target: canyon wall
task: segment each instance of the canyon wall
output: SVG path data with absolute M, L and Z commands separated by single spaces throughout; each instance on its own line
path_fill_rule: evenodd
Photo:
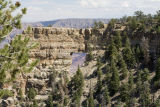
M 29 37 L 30 37 L 31 44 L 35 43 L 39 43 L 39 47 L 38 47 L 30 52 L 30 55 L 32 59 L 38 59 L 40 60 L 39 65 L 40 69 L 47 68 L 52 66 L 57 71 L 70 71 L 70 67 L 72 63 L 72 53 L 85 52 L 86 50 L 87 44 L 92 44 L 90 45 L 94 48 L 98 48 L 98 43 L 100 43 L 96 36 L 95 36 L 93 31 L 90 29 L 82 29 L 64 28 L 60 28 L 44 27 L 40 27 L 38 28 L 32 28 L 32 31 L 30 32 L 25 32 L 24 30 L 24 34 Z M 100 32 L 99 30 L 98 35 L 103 35 L 103 32 Z
M 69 71 L 70 69 L 70 65 L 72 64 L 72 60 L 71 57 L 72 53 L 82 52 L 85 51 L 85 42 L 83 30 L 76 29 L 58 28 L 45 27 L 43 28 L 33 28 L 31 32 L 30 33 L 26 33 L 25 35 L 30 37 L 31 44 L 32 43 L 39 43 L 39 47 L 33 50 L 32 50 L 30 54 L 32 59 L 38 59 L 40 60 L 39 64 L 41 68 L 42 67 L 41 69 L 46 68 L 50 66 L 53 66 L 56 71 Z

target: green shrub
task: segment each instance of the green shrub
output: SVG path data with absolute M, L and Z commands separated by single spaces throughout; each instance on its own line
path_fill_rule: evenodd
M 86 56 L 86 61 L 88 61 L 88 62 L 93 60 L 94 58 L 92 52 L 89 52 Z
M 160 80 L 154 82 L 154 87 L 155 89 L 159 89 L 160 87 Z
M 28 97 L 30 100 L 34 99 L 37 94 L 36 90 L 34 88 L 30 88 L 28 93 Z
M 7 90 L 0 90 L 0 98 L 5 98 L 13 96 L 13 93 L 11 91 Z
M 64 100 L 64 104 L 62 105 L 67 106 L 68 104 L 68 100 L 65 96 Z
M 46 107 L 53 107 L 53 99 L 51 94 L 48 98 L 48 100 L 46 102 Z
M 38 107 L 37 101 L 35 100 L 34 99 L 33 104 L 30 105 L 30 107 Z
M 18 93 L 19 97 L 22 99 L 23 98 L 23 94 L 21 88 Z

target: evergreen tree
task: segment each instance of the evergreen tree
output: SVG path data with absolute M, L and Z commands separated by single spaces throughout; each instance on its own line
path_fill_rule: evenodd
M 143 12 L 141 11 L 136 11 L 135 13 L 134 11 L 135 17 L 136 15 L 137 20 L 143 20 L 144 16 L 145 16 Z
M 160 107 L 160 98 L 157 98 L 155 102 L 153 102 L 153 107 Z
M 94 59 L 92 52 L 91 51 L 87 54 L 86 59 L 86 61 L 90 62 L 91 61 Z
M 126 34 L 125 39 L 124 47 L 129 48 L 131 47 L 131 44 L 129 39 L 127 35 Z
M 70 88 L 73 88 L 70 90 L 74 90 L 72 91 L 73 95 L 73 101 L 74 101 L 76 106 L 80 106 L 80 102 L 83 90 L 84 82 L 84 78 L 82 73 L 79 67 L 78 68 L 78 69 L 76 73 L 73 77 L 70 84 Z
M 149 70 L 146 68 L 145 68 L 142 73 L 141 76 L 141 78 L 142 82 L 148 81 L 149 79 Z
M 98 30 L 98 23 L 96 22 L 94 22 L 94 27 L 92 28 L 96 30 L 97 28 Z
M 144 37 L 143 36 L 141 43 L 141 47 L 143 55 L 143 60 L 144 58 L 143 63 L 146 67 L 148 67 L 149 59 L 150 61 L 149 48 L 149 43 L 148 39 L 147 39 Z
M 104 28 L 104 23 L 101 21 L 99 21 L 98 24 L 98 28 L 100 29 Z
M 134 83 L 133 78 L 133 74 L 131 72 L 129 78 L 128 82 L 130 89 L 133 89 Z
M 150 107 L 151 102 L 150 97 L 150 91 L 149 84 L 150 83 L 146 82 L 142 85 L 142 90 L 140 94 L 140 100 L 139 98 L 140 102 L 140 106 L 143 107 Z
M 139 46 L 137 46 L 135 50 L 135 57 L 136 55 L 135 59 L 136 57 L 136 62 L 138 62 L 142 61 L 142 54 L 141 50 Z
M 125 79 L 127 77 L 128 73 L 128 70 L 125 66 L 124 69 L 123 67 L 121 71 L 122 73 L 122 79 Z
M 131 71 L 128 81 L 128 86 L 129 88 L 128 93 L 129 97 L 128 95 L 127 105 L 130 107 L 134 107 L 135 106 L 135 102 L 136 102 L 134 97 L 135 93 L 134 84 L 133 75 Z
M 127 107 L 135 107 L 136 105 L 136 99 L 134 97 L 130 97 L 129 95 L 128 101 L 126 103 Z
M 131 49 L 130 41 L 128 37 L 124 38 L 127 39 L 125 41 L 125 45 L 123 46 L 125 46 L 122 52 L 123 53 L 123 57 L 125 61 L 129 68 L 130 67 L 134 67 L 136 63 L 136 61 L 133 53 Z
M 102 90 L 102 71 L 99 69 L 98 68 L 97 74 L 98 78 L 97 79 L 97 92 L 95 93 L 100 94 Z
M 109 86 L 109 90 L 112 97 L 119 89 L 120 83 L 119 75 L 116 65 L 115 67 L 115 63 L 112 59 L 111 63 L 111 67 L 112 75 L 111 80 Z
M 141 71 L 138 71 L 137 77 L 136 81 L 137 79 L 136 84 L 136 92 L 137 96 L 139 96 L 142 89 L 142 84 L 141 75 Z
M 119 31 L 117 31 L 114 37 L 115 37 L 114 41 L 116 46 L 118 50 L 122 47 L 122 39 Z
M 112 73 L 111 75 L 110 71 L 107 71 L 107 72 L 105 76 L 105 83 L 108 84 L 109 84 L 109 83 L 111 79 Z
M 118 52 L 114 42 L 114 39 L 111 35 L 111 41 L 108 48 L 107 49 L 105 53 L 105 58 L 111 60 L 112 59 L 116 60 L 117 58 Z
M 154 83 L 155 88 L 160 88 L 160 84 L 159 86 L 160 82 L 160 58 L 157 59 L 156 69 L 155 72 L 156 70 L 155 74 L 154 79 L 153 77 Z
M 47 98 L 49 99 L 46 101 L 46 107 L 53 107 L 53 99 L 51 95 Z
M 134 18 L 130 18 L 132 19 L 128 22 L 130 23 L 128 24 L 131 31 L 131 32 L 135 32 L 133 31 L 138 27 L 138 23 L 136 19 Z
M 125 79 L 127 77 L 128 73 L 127 64 L 126 66 L 125 62 L 121 56 L 120 55 L 119 66 L 120 67 L 122 74 L 122 79 Z
M 36 90 L 34 88 L 30 88 L 28 93 L 28 97 L 30 100 L 34 99 L 37 94 Z
M 156 69 L 156 73 L 154 79 L 154 81 L 156 81 L 160 80 L 160 58 L 157 59 Z
M 107 30 L 111 32 L 114 28 L 116 23 L 116 19 L 111 19 L 111 20 L 108 25 Z
M 88 101 L 88 107 L 96 107 L 94 106 L 94 102 L 93 93 L 91 89 L 90 89 Z
M 102 64 L 100 60 L 100 56 L 99 58 L 98 56 L 96 65 L 97 67 L 97 71 L 101 69 L 99 68 L 103 65 Z
M 35 100 L 33 100 L 33 104 L 29 107 L 38 107 L 37 101 Z
M 1 0 L 0 3 L 1 6 L 0 11 L 1 15 L 0 13 L 0 28 L 1 26 L 0 33 L 0 41 L 1 43 L 3 39 L 4 40 L 7 35 L 10 34 L 13 29 L 16 28 L 20 29 L 21 27 L 21 19 L 24 14 L 26 14 L 26 8 L 21 9 L 21 13 L 17 14 L 18 15 L 13 16 L 13 13 L 19 8 L 20 8 L 21 5 L 20 2 L 12 3 L 12 1 L 5 0 Z
M 123 54 L 124 59 L 129 68 L 133 68 L 135 66 L 136 62 L 135 58 L 130 47 L 125 47 L 122 52 Z
M 129 89 L 128 84 L 122 84 L 121 88 L 120 89 L 120 97 L 122 102 L 127 102 L 129 95 L 129 90 L 128 92 Z
M 24 37 L 21 35 L 19 35 L 14 38 L 14 39 L 10 41 L 10 43 L 5 45 L 1 50 L 0 48 L 0 84 L 4 84 L 5 83 L 10 82 L 16 79 L 16 75 L 19 74 L 23 76 L 24 73 L 29 72 L 32 70 L 37 63 L 38 61 L 29 62 L 29 50 L 35 47 L 35 44 L 30 45 L 29 43 L 29 39 L 28 37 Z M 5 0 L 1 0 L 0 5 L 1 5 L 0 12 L 0 28 L 1 26 L 0 33 L 0 42 L 2 42 L 8 34 L 9 36 L 11 32 L 11 31 L 16 28 L 19 29 L 21 28 L 21 19 L 24 13 L 25 14 L 26 12 L 26 8 L 24 8 L 20 11 L 23 11 L 17 15 L 13 16 L 12 16 L 15 11 L 21 6 L 20 2 L 15 2 L 17 3 L 13 4 L 12 1 Z M 6 78 L 9 77 L 11 78 Z
M 108 89 L 108 87 L 105 88 L 104 96 L 106 104 L 107 106 L 109 104 L 111 100 L 110 97 Z

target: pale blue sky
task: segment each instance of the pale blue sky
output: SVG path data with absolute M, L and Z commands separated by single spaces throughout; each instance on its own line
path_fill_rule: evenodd
M 57 19 L 74 18 L 110 18 L 121 17 L 125 15 L 132 15 L 134 11 L 141 10 L 145 12 L 145 13 L 149 13 L 153 14 L 156 13 L 157 10 L 160 10 L 160 0 L 13 0 L 16 1 L 21 1 L 22 7 L 26 7 L 28 10 L 28 11 L 27 15 L 24 16 L 23 21 L 26 22 L 33 22 L 51 20 Z

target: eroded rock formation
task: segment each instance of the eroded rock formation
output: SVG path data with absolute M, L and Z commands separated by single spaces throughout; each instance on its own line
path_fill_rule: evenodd
M 85 46 L 89 43 L 91 43 L 93 48 L 99 48 L 98 43 L 100 43 L 98 39 L 94 34 L 94 33 L 98 33 L 98 35 L 102 35 L 104 33 L 97 30 L 97 32 L 94 31 L 90 29 L 81 29 L 63 28 L 58 28 L 44 27 L 40 27 L 38 28 L 33 28 L 31 32 L 28 33 L 24 32 L 25 35 L 30 37 L 31 43 L 38 43 L 40 44 L 39 47 L 31 51 L 31 58 L 34 59 L 38 59 L 40 60 L 39 65 L 40 69 L 47 68 L 50 66 L 53 66 L 56 71 L 70 71 L 70 67 L 72 63 L 72 56 L 71 58 L 72 53 L 83 52 L 85 52 L 87 46 Z
M 60 71 L 69 71 L 70 68 L 69 68 L 72 63 L 71 54 L 74 53 L 85 51 L 85 45 L 84 34 L 82 30 L 76 29 L 58 28 L 54 28 L 47 27 L 43 28 L 33 28 L 31 33 L 27 34 L 26 35 L 30 37 L 32 43 L 34 43 L 36 42 L 40 44 L 39 47 L 31 51 L 31 58 L 35 59 L 40 59 L 40 63 L 39 61 L 40 67 L 41 67 L 45 68 L 49 66 L 54 66 L 55 70 Z

